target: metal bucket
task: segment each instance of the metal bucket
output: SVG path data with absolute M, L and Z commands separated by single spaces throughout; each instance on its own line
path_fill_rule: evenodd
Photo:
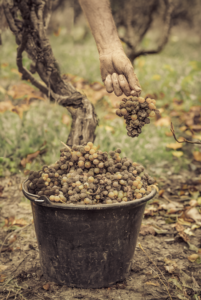
M 117 282 L 124 280 L 129 274 L 144 211 L 146 202 L 154 197 L 156 193 L 155 189 L 147 196 L 138 200 L 122 203 L 113 204 L 83 205 L 76 205 L 54 204 L 45 196 L 39 196 L 28 193 L 26 186 L 27 179 L 23 185 L 23 192 L 26 198 L 31 200 L 35 229 L 39 248 L 41 266 L 44 276 L 49 280 L 62 285 L 72 286 L 82 288 L 98 288 L 107 287 Z

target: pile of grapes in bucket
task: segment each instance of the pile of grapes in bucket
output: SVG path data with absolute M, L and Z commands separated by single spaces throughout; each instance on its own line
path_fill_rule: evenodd
M 43 166 L 42 170 L 38 172 L 30 172 L 27 184 L 29 192 L 40 196 L 45 195 L 53 202 L 64 203 L 74 205 L 89 205 L 102 204 L 123 203 L 142 198 L 150 193 L 152 189 L 151 185 L 154 183 L 154 179 L 149 176 L 144 170 L 143 166 L 126 157 L 120 158 L 121 149 L 117 149 L 108 153 L 100 150 L 90 141 L 87 145 L 83 146 L 79 145 L 75 145 L 71 148 L 66 145 L 60 151 L 60 159 L 55 163 L 49 166 Z M 120 108 L 117 112 L 117 115 L 124 116 L 128 125 L 133 130 L 128 130 L 128 135 L 133 137 L 138 135 L 141 131 L 142 126 L 149 123 L 147 117 L 152 114 L 156 110 L 155 103 L 150 98 L 146 99 L 133 97 L 128 100 L 123 99 L 123 108 L 121 103 Z

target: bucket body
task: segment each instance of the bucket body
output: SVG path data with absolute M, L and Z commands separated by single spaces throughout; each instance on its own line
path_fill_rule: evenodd
M 152 199 L 156 192 L 154 189 L 149 196 L 136 201 L 133 201 L 122 204 L 83 206 L 41 203 L 32 201 L 32 208 L 35 228 L 38 244 L 40 256 L 40 260 L 43 273 L 47 279 L 62 285 L 73 286 L 81 288 L 99 288 L 106 287 L 123 280 L 129 275 L 131 265 L 144 211 L 147 200 Z M 23 189 L 25 196 L 30 199 L 26 194 Z M 43 199 L 47 197 L 42 196 Z M 146 200 L 140 202 L 142 199 Z

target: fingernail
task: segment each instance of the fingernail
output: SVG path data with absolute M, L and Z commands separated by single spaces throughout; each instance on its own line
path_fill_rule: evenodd
M 112 76 L 114 79 L 118 80 L 118 74 L 117 73 L 113 73 Z
M 135 91 L 133 90 L 129 93 L 132 95 L 136 94 L 135 93 Z
M 135 90 L 138 92 L 141 91 L 141 88 L 137 86 L 135 86 Z
M 124 81 L 124 77 L 121 73 L 119 76 L 119 80 L 122 81 Z

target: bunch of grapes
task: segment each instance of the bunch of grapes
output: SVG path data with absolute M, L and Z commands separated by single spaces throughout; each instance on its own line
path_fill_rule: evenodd
M 71 150 L 68 146 L 61 149 L 60 159 L 55 163 L 49 166 L 43 166 L 42 170 L 38 172 L 30 172 L 28 180 L 28 191 L 33 194 L 39 195 L 46 195 L 52 202 L 61 202 L 69 204 L 91 205 L 92 204 L 110 204 L 130 201 L 136 199 L 140 199 L 151 192 L 151 185 L 155 182 L 144 170 L 143 166 L 125 157 L 120 157 L 121 150 L 117 149 L 108 153 L 97 149 L 91 141 L 85 146 L 73 146 Z
M 157 111 L 156 108 L 155 104 L 155 100 L 148 97 L 144 99 L 145 98 L 139 97 L 133 97 L 128 99 L 124 98 L 123 98 L 121 104 L 120 102 L 119 108 L 116 112 L 117 115 L 125 118 L 126 122 L 127 135 L 131 137 L 138 137 L 141 132 L 142 127 L 146 124 L 150 124 L 150 120 L 149 117 L 154 117 Z

